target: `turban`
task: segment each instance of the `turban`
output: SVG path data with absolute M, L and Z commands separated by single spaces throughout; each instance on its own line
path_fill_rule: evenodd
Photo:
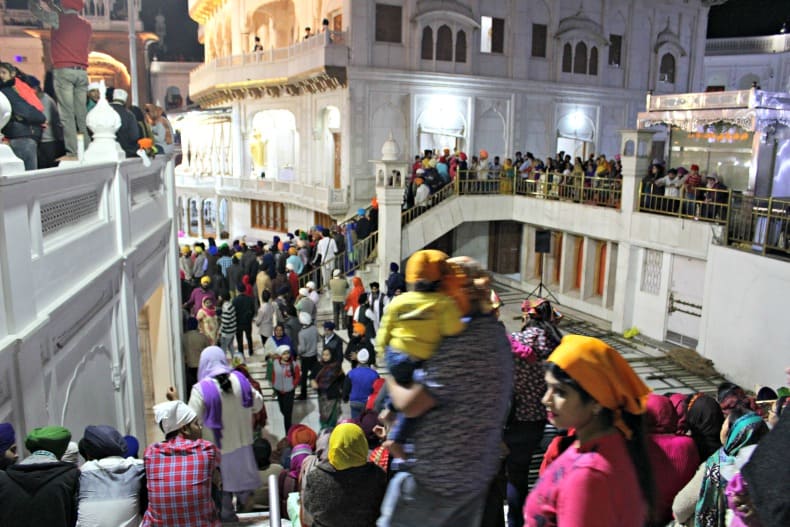
M 317 438 L 317 434 L 309 426 L 301 424 L 295 424 L 289 429 L 287 435 L 288 442 L 295 447 L 296 445 L 305 444 L 310 446 L 311 450 L 315 448 Z
M 16 441 L 15 432 L 13 426 L 9 423 L 0 423 L 0 455 L 4 454 L 6 451 L 14 445 Z
M 294 478 L 298 478 L 303 464 L 307 457 L 313 454 L 313 447 L 307 444 L 297 444 L 293 449 L 290 456 L 288 474 Z
M 424 183 L 424 179 L 420 177 L 418 177 L 414 179 L 414 184 L 418 185 L 418 186 L 423 184 Z
M 80 458 L 79 448 L 78 444 L 73 441 L 70 441 L 64 453 L 61 458 L 61 461 L 75 464 L 79 464 L 79 456 Z
M 123 437 L 126 444 L 126 449 L 123 457 L 127 458 L 130 457 L 134 458 L 138 458 L 139 452 L 139 442 L 136 437 L 129 435 Z
M 200 283 L 202 285 L 210 285 L 211 283 L 211 278 L 208 276 L 203 276 L 202 278 L 201 276 Z
M 289 247 L 288 250 L 289 255 L 296 255 L 297 253 L 297 249 L 294 247 Z
M 368 350 L 363 348 L 364 349 L 360 349 L 357 353 L 357 361 L 363 364 L 367 364 L 370 359 L 370 354 Z
M 414 253 L 407 261 L 405 278 L 407 283 L 415 283 L 419 281 L 435 282 L 440 280 L 444 273 L 446 267 L 445 263 L 448 257 L 444 252 L 436 250 L 421 250 Z
M 301 296 L 305 297 L 309 295 L 309 291 L 306 286 L 301 288 L 299 288 L 298 293 Z
M 166 435 L 178 430 L 194 421 L 197 417 L 196 413 L 188 406 L 181 401 L 170 401 L 162 403 L 153 406 L 155 421 L 159 424 Z
M 101 459 L 112 456 L 123 456 L 126 451 L 127 447 L 125 440 L 117 430 L 110 426 L 105 425 L 95 426 L 90 425 L 85 428 L 84 435 L 79 443 L 80 451 L 92 459 Z
M 620 354 L 604 342 L 596 338 L 578 335 L 566 335 L 547 360 L 558 366 L 573 379 L 602 406 L 614 412 L 614 424 L 629 440 L 632 433 L 622 419 L 621 412 L 626 411 L 632 414 L 639 415 L 645 412 L 649 389 Z
M 325 321 L 323 325 L 324 328 L 330 330 L 335 330 L 336 326 L 335 325 L 332 321 Z
M 301 324 L 306 326 L 310 325 L 312 321 L 312 316 L 308 313 L 303 311 L 299 313 L 298 317 L 299 321 Z
M 60 426 L 48 426 L 46 427 L 36 428 L 30 432 L 25 441 L 26 448 L 32 453 L 39 450 L 47 451 L 52 453 L 59 459 L 63 456 L 71 439 L 71 434 L 69 430 Z
M 353 325 L 353 333 L 355 333 L 359 335 L 364 336 L 366 332 L 366 329 L 364 324 L 358 322 L 354 322 Z
M 338 470 L 344 470 L 356 467 L 364 466 L 367 462 L 368 448 L 368 442 L 362 429 L 359 425 L 351 423 L 337 425 L 333 431 L 329 440 L 328 455 L 328 460 L 333 467 Z

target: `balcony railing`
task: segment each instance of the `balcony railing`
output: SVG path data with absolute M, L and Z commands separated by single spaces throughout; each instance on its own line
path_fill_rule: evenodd
M 310 84 L 304 84 L 319 90 L 323 87 L 330 88 L 331 80 L 345 83 L 345 71 L 349 57 L 345 32 L 330 31 L 307 39 L 285 48 L 276 48 L 238 55 L 219 57 L 198 67 L 190 73 L 190 96 L 194 99 L 206 98 L 212 90 L 247 90 L 247 94 L 259 94 L 279 95 L 279 90 L 296 89 L 311 78 L 321 80 Z
M 763 255 L 771 255 L 790 258 L 790 246 L 788 242 L 790 235 L 790 198 L 758 198 L 738 193 L 734 193 L 730 202 L 730 209 L 728 227 L 728 242 L 738 248 L 758 252 Z
M 718 189 L 699 187 L 692 193 L 682 193 L 677 196 L 668 196 L 655 193 L 655 186 L 640 183 L 639 191 L 638 210 L 642 212 L 648 212 L 684 218 L 721 224 L 727 224 L 730 210 L 731 190 L 727 189 Z
M 776 35 L 764 36 L 709 39 L 706 43 L 706 47 L 705 52 L 706 56 L 727 55 L 781 53 L 786 51 L 790 51 L 790 34 L 778 34 Z
M 414 206 L 402 212 L 402 225 L 406 225 L 434 206 L 454 195 L 519 195 L 531 198 L 564 201 L 619 209 L 622 195 L 621 180 L 617 178 L 601 177 L 593 177 L 589 178 L 558 173 L 541 173 L 538 180 L 533 179 L 501 177 L 489 177 L 490 171 L 461 171 L 453 183 L 443 186 L 430 195 L 426 203 Z
M 349 205 L 349 198 L 347 189 L 334 189 L 324 186 L 299 182 L 285 181 L 270 179 L 245 179 L 230 177 L 221 177 L 219 194 L 223 195 L 227 194 L 241 197 L 250 198 L 252 193 L 271 196 L 275 193 L 278 200 L 291 202 L 318 210 L 340 210 L 345 211 Z

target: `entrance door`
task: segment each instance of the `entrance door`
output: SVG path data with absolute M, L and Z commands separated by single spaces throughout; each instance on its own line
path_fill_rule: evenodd
M 496 273 L 511 275 L 518 275 L 520 272 L 520 259 L 523 225 L 518 222 L 508 221 L 490 222 L 489 233 L 489 269 Z
M 341 133 L 333 132 L 332 134 L 334 146 L 334 161 L 333 165 L 334 185 L 333 189 L 341 189 L 341 151 L 342 153 L 341 144 Z
M 698 343 L 700 319 L 702 315 L 702 303 L 704 290 L 705 262 L 701 260 L 678 256 L 673 257 L 667 324 L 666 340 L 692 349 L 696 348 Z

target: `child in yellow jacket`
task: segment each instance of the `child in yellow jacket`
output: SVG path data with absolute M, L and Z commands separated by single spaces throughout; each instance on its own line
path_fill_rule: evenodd
M 377 349 L 384 351 L 387 365 L 390 373 L 398 384 L 406 386 L 419 379 L 421 363 L 431 357 L 444 337 L 460 334 L 464 327 L 462 306 L 464 302 L 462 297 L 451 296 L 446 283 L 452 279 L 446 253 L 436 250 L 423 250 L 415 253 L 409 258 L 406 267 L 407 292 L 394 297 L 387 307 L 380 325 L 376 341 Z M 390 432 L 389 438 L 402 445 L 408 435 L 408 421 L 401 417 Z

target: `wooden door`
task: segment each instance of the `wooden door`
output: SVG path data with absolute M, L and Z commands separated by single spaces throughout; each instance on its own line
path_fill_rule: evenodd
M 504 274 L 518 274 L 520 271 L 520 262 L 522 235 L 523 225 L 518 222 L 508 221 L 490 222 L 489 233 L 489 269 L 493 272 Z

